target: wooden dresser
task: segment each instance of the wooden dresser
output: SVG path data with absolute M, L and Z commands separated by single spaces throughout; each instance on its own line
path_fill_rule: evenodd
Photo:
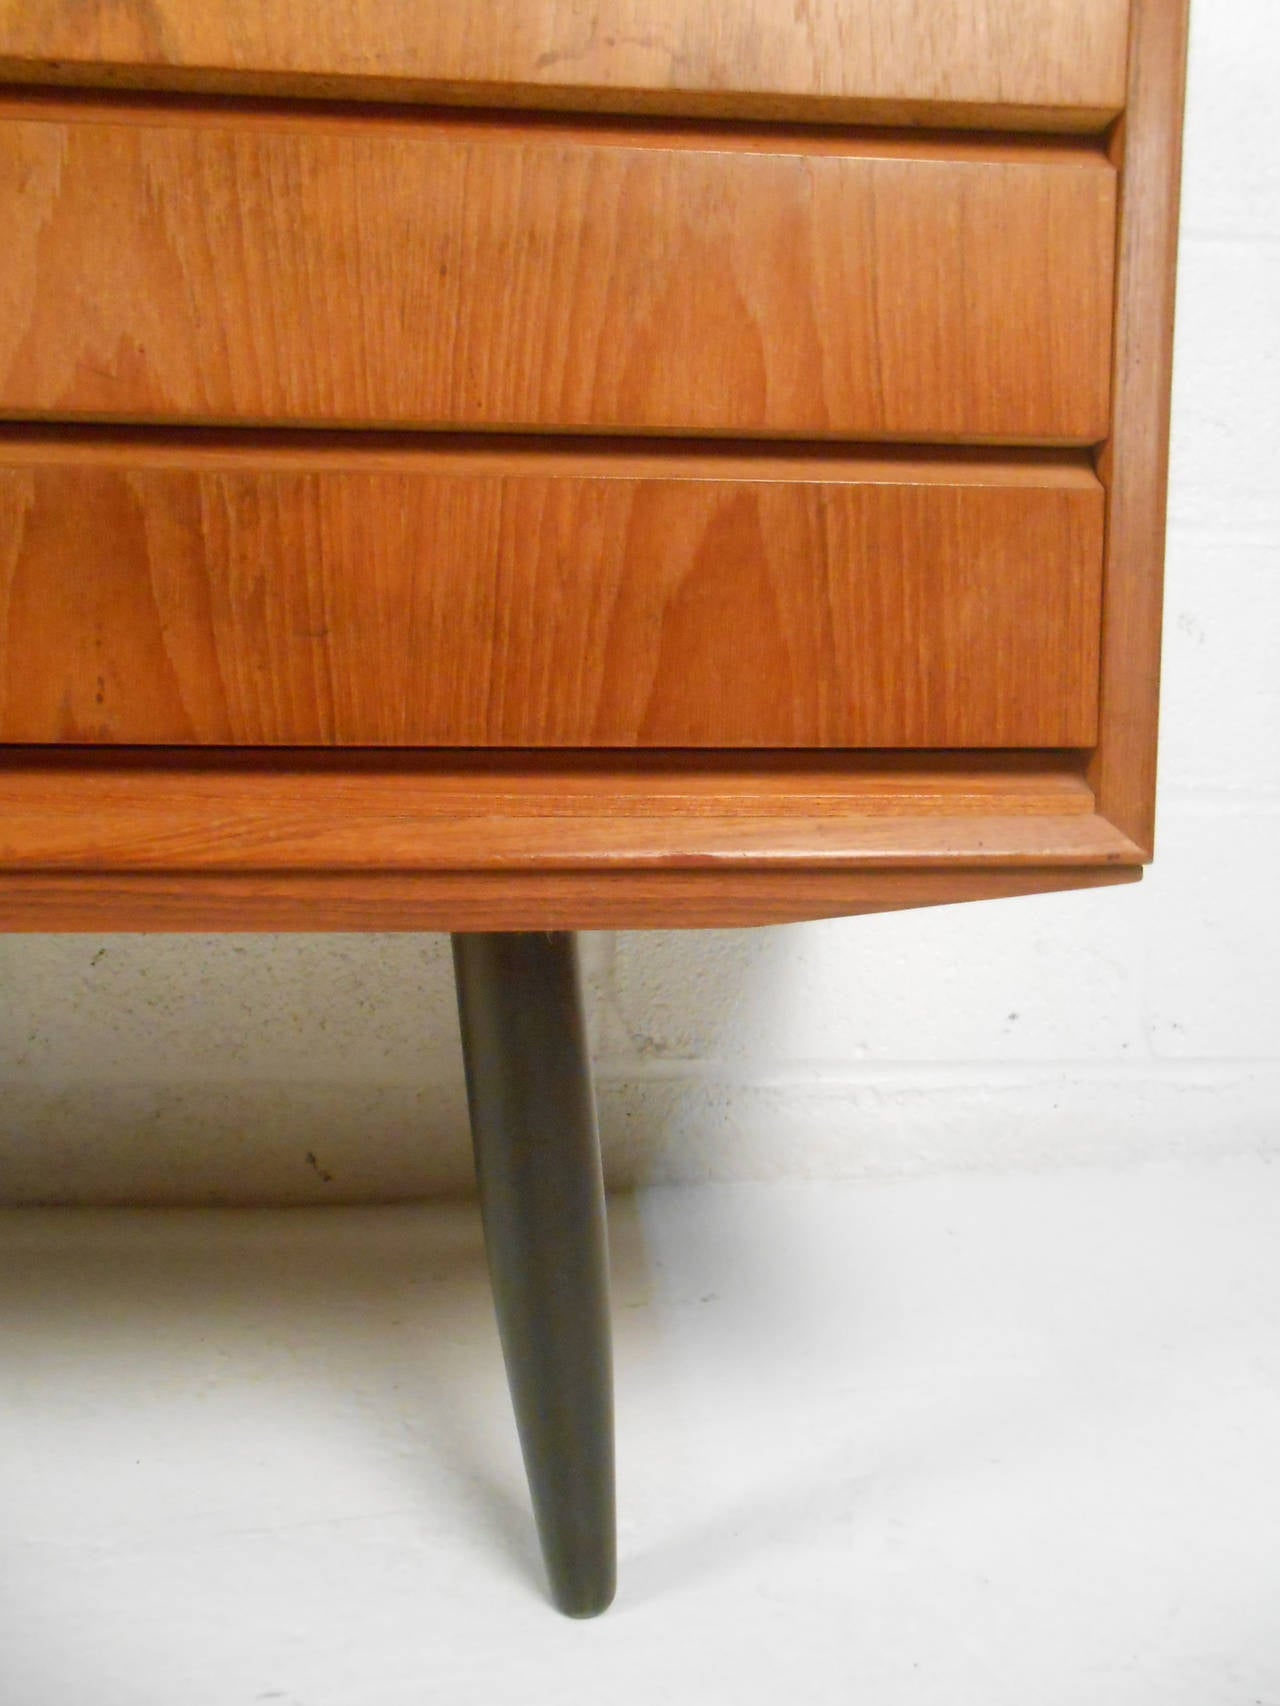
M 445 929 L 454 932 L 473 1124 L 504 1345 L 555 1598 L 577 1614 L 602 1608 L 613 1590 L 612 1451 L 599 1163 L 571 931 L 760 923 L 1134 881 L 1151 853 L 1169 380 L 1186 0 L 256 0 L 0 0 L 0 927 L 21 930 Z

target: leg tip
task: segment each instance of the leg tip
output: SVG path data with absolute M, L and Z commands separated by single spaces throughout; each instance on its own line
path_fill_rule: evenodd
M 571 1588 L 553 1588 L 552 1595 L 556 1608 L 565 1616 L 574 1620 L 588 1620 L 599 1616 L 609 1609 L 615 1597 L 616 1582 L 611 1578 L 602 1582 L 584 1585 L 576 1584 Z
M 617 1579 L 616 1562 L 612 1545 L 586 1548 L 576 1557 L 545 1558 L 552 1602 L 562 1614 L 572 1619 L 583 1620 L 598 1616 L 607 1610 L 614 1600 Z

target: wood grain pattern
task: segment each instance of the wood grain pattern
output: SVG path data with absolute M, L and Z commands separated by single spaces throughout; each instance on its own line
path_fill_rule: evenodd
M 384 0 L 254 0 L 0 0 L 0 72 L 5 78 L 119 83 L 143 86 L 596 107 L 783 117 L 1100 128 L 1120 108 L 1124 94 L 1126 0 L 809 0 L 801 7 L 788 0 L 557 0 L 422 0 L 390 7 Z
M 1123 184 L 1117 285 L 1114 425 L 1099 465 L 1108 491 L 1106 592 L 1099 739 L 1091 774 L 1101 810 L 1150 855 L 1154 842 L 1157 733 L 1175 285 L 1188 0 L 1132 0 L 1132 76 L 1127 114 L 1114 142 Z
M 407 746 L 1089 746 L 1095 734 L 1103 494 L 1090 468 L 1068 461 L 633 456 L 605 453 L 207 444 L 193 447 L 120 438 L 89 444 L 54 436 L 0 439 L 0 739 L 17 742 Z
M 1000 871 L 826 872 L 625 871 L 587 875 L 572 872 L 492 873 L 238 873 L 0 874 L 0 930 L 33 932 L 187 931 L 476 930 L 710 928 L 761 925 L 1114 885 L 1140 880 L 1140 868 L 1041 868 Z
M 729 927 L 1135 881 L 1137 851 L 1100 821 L 1073 755 L 742 755 L 665 754 L 611 759 L 599 754 L 364 754 L 15 751 L 0 754 L 0 930 L 247 930 Z
M 1108 432 L 1115 171 L 1102 153 L 1085 147 L 751 133 L 542 121 L 514 125 L 468 118 L 376 118 L 15 101 L 0 105 L 0 413 L 13 417 L 959 440 L 1093 444 Z
M 585 13 L 570 0 L 498 0 L 478 15 L 440 0 L 363 15 L 371 0 L 188 6 L 167 0 L 0 0 L 0 59 L 10 76 L 155 86 L 781 118 L 1099 129 L 1128 100 L 1107 161 L 1094 146 L 594 121 L 75 98 L 15 97 L 0 110 L 0 413 L 56 418 L 607 433 L 605 478 L 585 445 L 439 444 L 432 468 L 453 494 L 499 491 L 535 581 L 555 560 L 552 499 L 530 526 L 521 502 L 575 470 L 580 505 L 655 491 L 678 508 L 661 537 L 708 538 L 708 494 L 748 496 L 762 539 L 806 539 L 803 551 L 739 549 L 750 608 L 818 610 L 812 505 L 861 487 L 833 451 L 619 444 L 618 434 L 1095 445 L 1114 429 L 1099 461 L 1109 505 L 1098 751 L 1084 754 L 577 754 L 13 749 L 0 753 L 0 928 L 611 928 L 763 922 L 1131 880 L 1150 853 L 1169 363 L 1186 0 L 1135 0 L 1126 96 L 1121 0 L 774 0 L 598 0 L 656 28 L 573 37 Z M 332 733 L 342 700 L 325 625 L 336 536 L 391 527 L 421 481 L 406 446 L 275 443 L 255 470 L 190 430 L 122 458 L 128 434 L 48 434 L 8 460 L 14 546 L 4 613 L 11 659 L 74 627 L 67 588 L 31 565 L 88 561 L 94 621 L 121 621 L 141 648 L 121 664 L 148 715 L 172 716 L 171 647 L 208 683 L 230 631 L 209 614 L 254 552 L 294 564 L 295 600 L 274 627 L 287 661 L 258 705 Z M 192 578 L 135 523 L 140 512 L 190 540 L 212 502 L 243 555 L 225 576 L 201 546 Z M 953 451 L 966 501 L 1030 503 L 1049 461 L 1002 452 L 1007 490 L 973 475 L 973 452 Z M 680 602 L 667 558 L 616 545 L 615 582 Z M 378 501 L 290 499 L 288 538 L 266 491 L 376 481 Z M 89 507 L 35 500 L 40 479 L 69 480 L 101 500 L 71 542 L 66 518 Z M 87 651 L 70 670 L 69 734 L 103 711 L 82 700 Z M 1113 369 L 1110 347 L 1116 167 L 1123 181 Z M 489 553 L 489 641 L 504 644 Z M 796 631 L 777 620 L 751 630 L 760 646 Z M 933 546 L 959 562 L 958 533 L 942 525 Z M 119 542 L 113 568 L 93 527 Z M 971 621 L 984 599 L 970 564 Z
M 437 755 L 135 752 L 120 754 L 0 751 L 0 870 L 33 871 L 498 871 L 578 871 L 589 876 L 624 870 L 808 870 L 1127 865 L 1139 861 L 1139 851 L 1096 815 L 1092 793 L 1071 759 L 930 758 L 922 763 L 753 754 L 739 759 L 662 755 L 641 758 L 524 753 Z

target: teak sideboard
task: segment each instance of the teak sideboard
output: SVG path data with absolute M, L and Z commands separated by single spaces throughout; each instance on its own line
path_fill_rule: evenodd
M 607 1605 L 614 1581 L 611 1379 L 600 1166 L 572 931 L 776 922 L 1135 881 L 1152 850 L 1163 533 L 1186 0 L 421 0 L 409 7 L 369 0 L 0 0 L 0 927 L 23 931 L 433 929 L 452 931 L 482 1205 L 508 1369 L 554 1597 L 576 1615 Z

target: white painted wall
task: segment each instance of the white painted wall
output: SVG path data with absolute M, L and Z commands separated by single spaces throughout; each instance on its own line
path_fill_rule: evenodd
M 603 1129 L 615 1181 L 848 1176 L 1170 1154 L 1280 1149 L 1280 676 L 1280 167 L 1274 108 L 1280 81 L 1280 21 L 1271 0 L 1198 0 L 1193 19 L 1175 399 L 1159 860 L 1141 887 L 759 931 L 593 937 L 587 943 Z M 408 1197 L 466 1186 L 469 1162 L 447 943 L 438 937 L 0 938 L 0 1201 L 156 1202 L 365 1200 Z

